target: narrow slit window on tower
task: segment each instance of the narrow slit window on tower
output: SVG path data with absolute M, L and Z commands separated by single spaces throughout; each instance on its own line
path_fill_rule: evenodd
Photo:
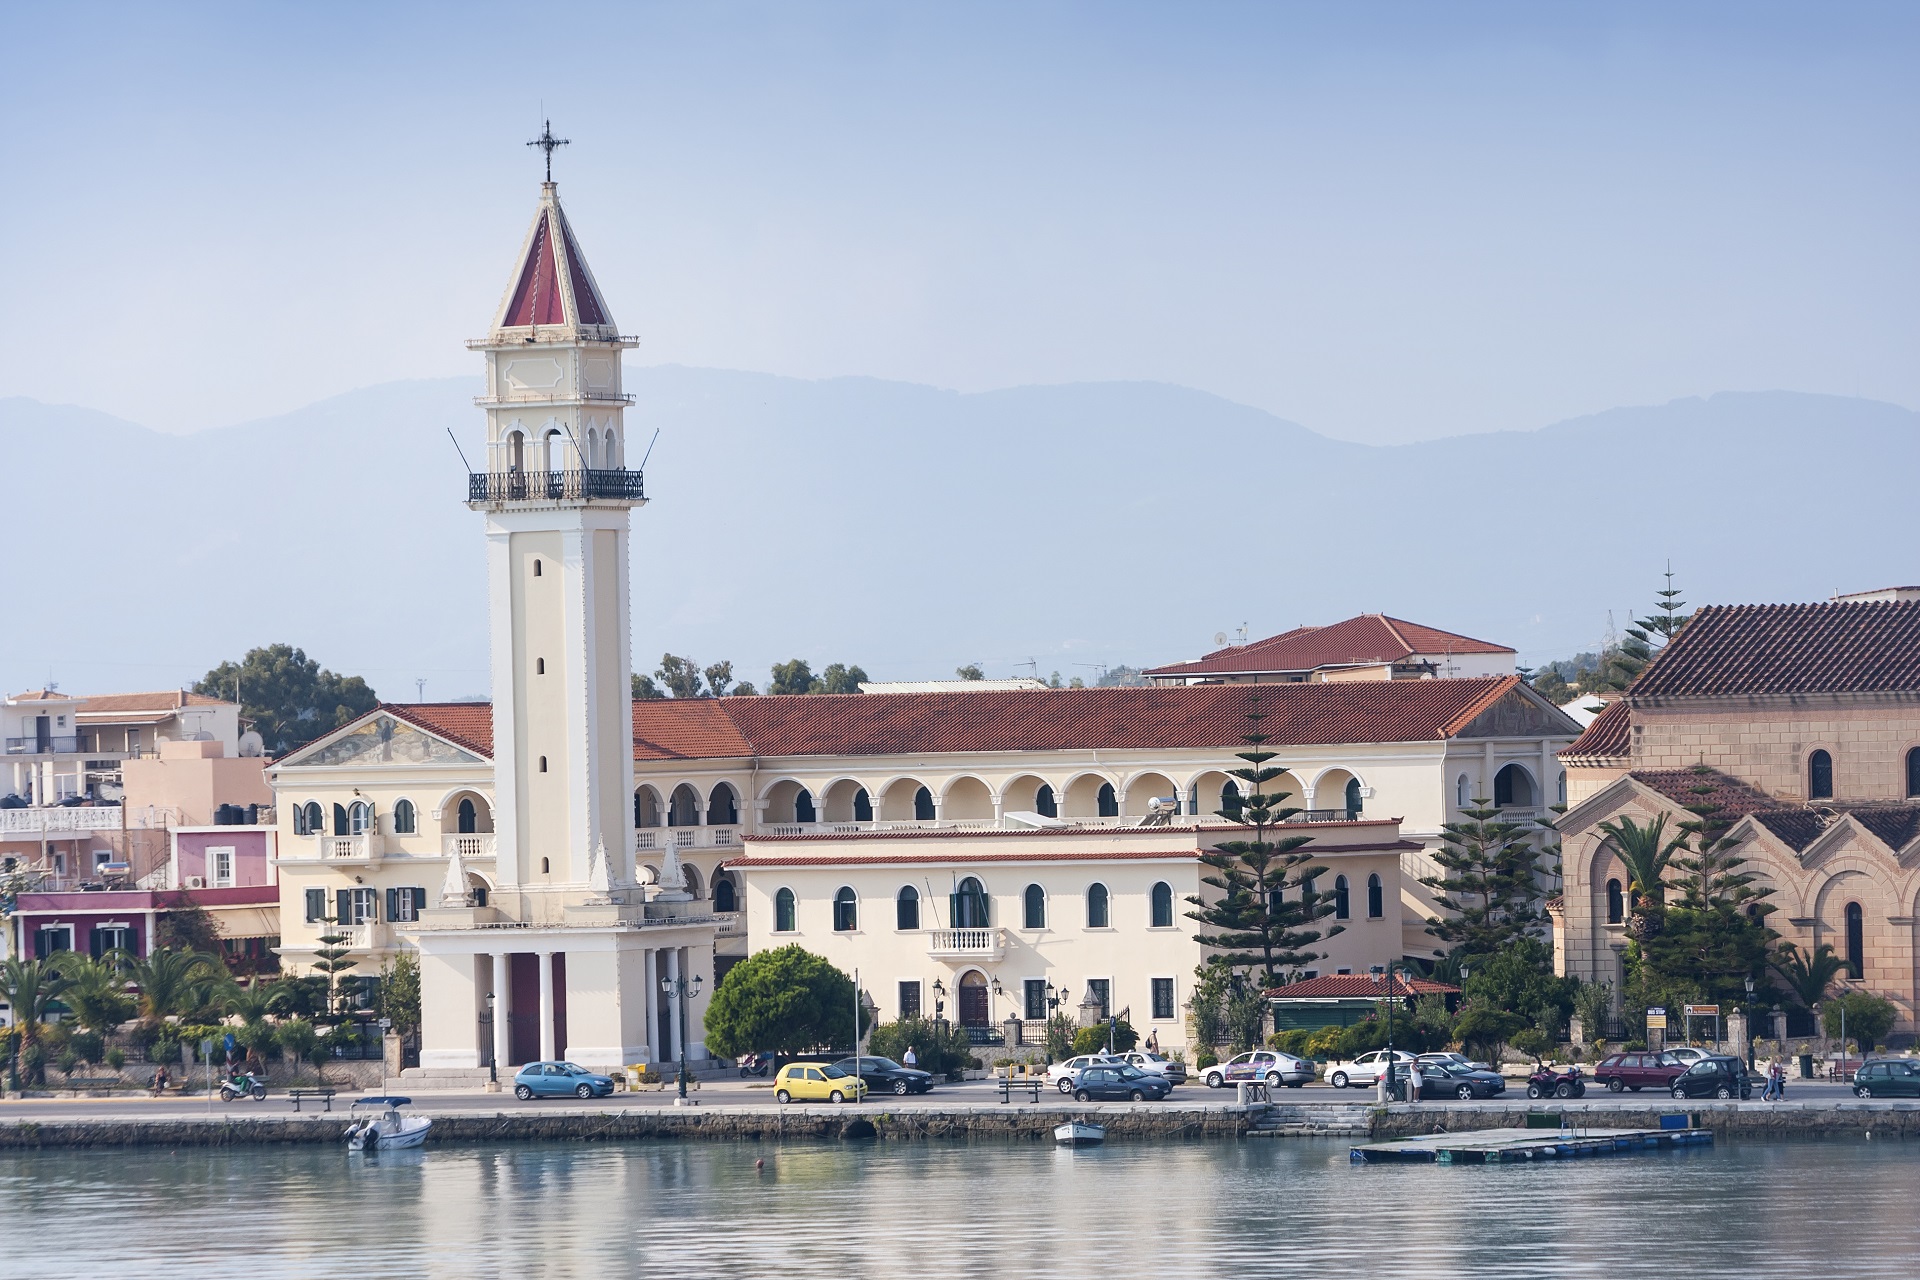
M 542 562 L 539 558 L 535 558 L 533 562 L 533 576 L 538 577 L 542 576 Z
M 541 756 L 539 759 L 539 771 L 543 773 L 548 772 L 548 764 L 547 757 Z
M 550 873 L 550 859 L 544 856 L 541 860 L 541 871 L 543 875 Z
M 544 675 L 546 672 L 544 658 L 536 658 L 536 675 Z

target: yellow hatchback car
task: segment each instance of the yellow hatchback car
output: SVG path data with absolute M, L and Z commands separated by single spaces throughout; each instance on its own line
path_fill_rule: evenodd
M 829 1064 L 813 1063 L 792 1063 L 780 1068 L 775 1081 L 776 1098 L 781 1103 L 796 1101 L 825 1101 L 837 1104 L 848 1101 L 863 1101 L 868 1089 L 866 1083 L 849 1073 Z

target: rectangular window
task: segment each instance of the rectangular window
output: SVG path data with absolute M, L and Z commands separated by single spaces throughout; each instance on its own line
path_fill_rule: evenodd
M 1089 988 L 1099 1006 L 1099 1017 L 1105 1019 L 1111 1015 L 1110 979 L 1089 979 Z
M 96 925 L 91 932 L 90 953 L 95 960 L 101 959 L 110 952 L 117 950 L 133 953 L 135 946 L 133 930 L 130 926 L 121 924 Z
M 326 891 L 317 887 L 304 890 L 305 909 L 304 914 L 305 922 L 310 924 L 320 922 L 326 914 Z
M 418 887 L 402 887 L 387 890 L 387 902 L 388 920 L 395 922 L 414 922 L 420 918 L 419 914 L 425 905 L 425 889 Z
M 235 882 L 234 859 L 235 851 L 234 847 L 213 847 L 206 850 L 212 885 L 216 887 L 232 887 Z
M 918 1018 L 921 1014 L 921 983 L 917 981 L 899 981 L 898 988 L 898 996 L 899 1018 Z
M 73 926 L 45 926 L 36 931 L 35 938 L 35 958 L 44 960 L 57 953 L 71 951 L 73 947 Z
M 345 925 L 358 925 L 377 921 L 378 917 L 375 889 L 369 888 L 357 888 L 352 890 L 342 891 L 345 901 L 345 911 L 338 923 Z
M 1046 1001 L 1046 981 L 1042 979 L 1027 979 L 1024 983 L 1024 1016 L 1026 1020 L 1037 1021 L 1045 1020 L 1047 1016 Z
M 1152 978 L 1152 1017 L 1157 1020 L 1171 1020 L 1175 1015 L 1174 979 L 1168 978 Z

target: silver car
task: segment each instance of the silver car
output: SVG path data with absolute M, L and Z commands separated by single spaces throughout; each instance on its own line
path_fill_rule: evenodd
M 1171 1084 L 1184 1083 L 1188 1077 L 1186 1064 L 1182 1061 L 1170 1059 L 1156 1053 L 1136 1050 L 1117 1055 L 1124 1062 L 1144 1072 L 1162 1076 Z

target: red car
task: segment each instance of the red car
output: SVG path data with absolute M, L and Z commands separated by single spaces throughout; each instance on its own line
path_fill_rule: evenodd
M 1611 1054 L 1594 1067 L 1592 1075 L 1595 1082 L 1614 1092 L 1626 1090 L 1637 1091 L 1650 1087 L 1662 1090 L 1670 1089 L 1673 1081 L 1686 1070 L 1686 1065 L 1670 1054 L 1650 1051 Z

